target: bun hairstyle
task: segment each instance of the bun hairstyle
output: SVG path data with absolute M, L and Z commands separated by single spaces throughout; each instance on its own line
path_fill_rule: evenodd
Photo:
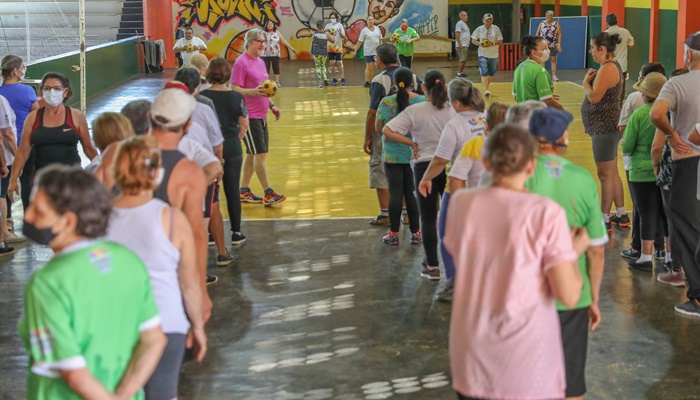
M 641 76 L 644 77 L 650 73 L 653 72 L 657 72 L 663 74 L 661 75 L 666 75 L 666 71 L 664 66 L 660 63 L 656 62 L 654 63 L 647 63 L 642 66 L 641 71 Z
M 397 88 L 396 99 L 397 97 L 397 114 L 399 113 L 409 106 L 409 92 L 413 86 L 413 74 L 411 70 L 405 67 L 400 67 L 395 71 L 394 76 L 394 82 Z
M 469 107 L 473 110 L 479 112 L 485 112 L 485 100 L 480 90 L 474 86 L 472 82 L 466 79 L 461 78 L 457 78 L 450 81 L 448 87 L 449 98 L 452 102 L 457 101 L 464 106 Z
M 493 130 L 485 144 L 485 157 L 488 162 L 495 181 L 500 177 L 510 176 L 523 171 L 529 162 L 534 158 L 535 154 L 534 146 L 530 135 L 526 130 L 515 124 L 502 124 Z
M 113 177 L 116 183 L 124 194 L 131 195 L 137 194 L 143 190 L 152 190 L 156 189 L 156 178 L 158 170 L 161 166 L 161 154 L 156 139 L 150 136 L 136 136 L 125 141 L 120 144 L 113 167 Z
M 444 76 L 439 70 L 430 70 L 425 73 L 423 82 L 426 87 L 426 93 L 430 98 L 430 102 L 438 109 L 442 109 L 448 101 L 447 89 Z
M 612 34 L 612 35 L 607 32 L 600 32 L 591 39 L 596 48 L 599 47 L 604 47 L 607 49 L 607 53 L 613 53 L 618 45 L 622 42 L 622 40 L 619 34 Z
M 538 45 L 543 40 L 543 37 L 539 36 L 528 35 L 523 37 L 522 37 L 520 42 L 522 49 L 523 56 L 526 58 L 529 58 L 534 50 L 536 50 Z

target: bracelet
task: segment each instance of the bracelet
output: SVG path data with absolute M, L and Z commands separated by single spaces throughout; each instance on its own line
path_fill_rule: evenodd
M 269 110 L 273 110 L 271 109 L 275 107 L 275 104 L 270 103 L 269 108 Z

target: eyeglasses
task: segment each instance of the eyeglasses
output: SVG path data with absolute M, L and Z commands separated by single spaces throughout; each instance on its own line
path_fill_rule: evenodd
M 256 39 L 256 40 L 253 41 L 260 43 L 264 43 L 267 41 L 263 39 L 261 40 Z

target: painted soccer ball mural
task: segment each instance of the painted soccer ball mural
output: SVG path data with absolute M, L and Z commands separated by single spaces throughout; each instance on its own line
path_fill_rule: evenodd
M 317 21 L 322 20 L 327 24 L 329 14 L 335 10 L 340 16 L 340 23 L 346 23 L 351 17 L 355 11 L 356 0 L 292 0 L 292 5 L 295 14 L 302 24 L 309 28 L 315 28 Z M 323 8 L 326 7 L 325 14 Z M 324 14 L 326 18 L 324 19 Z

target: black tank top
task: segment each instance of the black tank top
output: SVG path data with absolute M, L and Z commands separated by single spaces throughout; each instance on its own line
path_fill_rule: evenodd
M 46 127 L 44 124 L 44 118 L 45 108 L 40 108 L 37 113 L 32 132 L 31 145 L 36 154 L 35 165 L 37 171 L 42 168 L 54 163 L 58 163 L 68 165 L 80 165 L 81 160 L 77 148 L 79 140 L 78 130 L 73 120 L 70 107 L 65 106 L 65 120 L 62 125 L 55 127 Z
M 154 192 L 154 197 L 172 205 L 169 200 L 168 191 L 169 181 L 176 164 L 186 157 L 184 154 L 177 150 L 161 150 L 162 162 L 162 168 L 164 168 L 164 174 L 162 182 Z

